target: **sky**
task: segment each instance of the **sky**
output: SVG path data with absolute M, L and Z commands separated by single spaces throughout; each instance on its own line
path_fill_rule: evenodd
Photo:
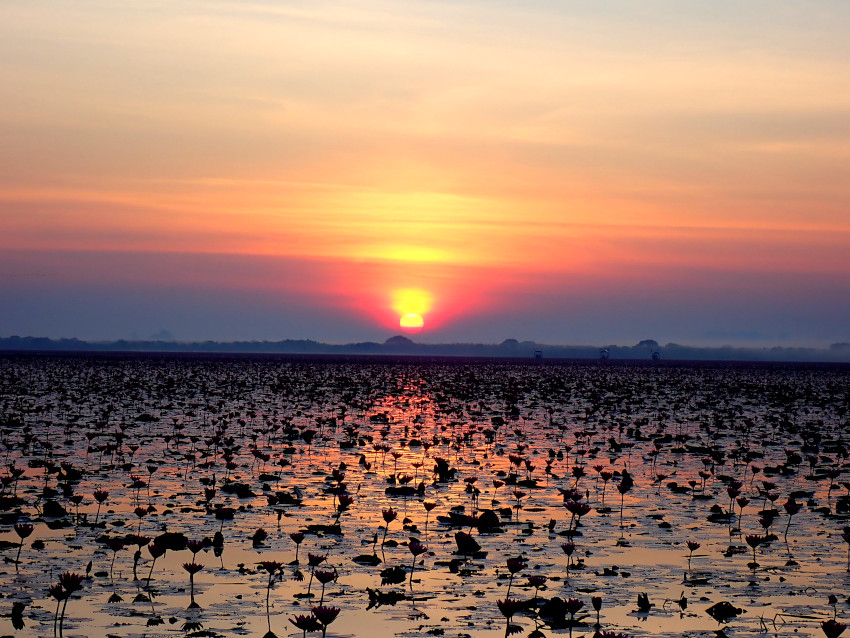
M 822 346 L 850 339 L 850 3 L 843 0 L 803 1 L 578 0 L 218 1 L 6 0 L 0 5 L 0 334 L 88 339 L 251 340 L 312 339 L 333 343 L 384 339 L 401 332 L 400 317 L 418 315 L 424 326 L 405 329 L 421 342 L 499 342 L 507 337 L 556 344 L 632 344 L 644 338 L 693 345 Z

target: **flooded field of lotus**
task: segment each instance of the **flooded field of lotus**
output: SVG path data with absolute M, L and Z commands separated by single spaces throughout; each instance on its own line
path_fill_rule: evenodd
M 6 356 L 0 358 L 0 636 L 369 636 L 606 636 L 840 636 L 850 616 L 850 466 L 848 459 L 850 371 L 847 367 L 580 363 L 440 362 L 126 356 Z

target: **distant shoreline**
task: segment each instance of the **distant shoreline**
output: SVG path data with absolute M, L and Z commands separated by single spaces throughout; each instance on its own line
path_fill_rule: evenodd
M 19 359 L 76 359 L 90 361 L 110 361 L 119 362 L 129 360 L 157 362 L 174 361 L 197 362 L 235 362 L 246 361 L 314 364 L 459 366 L 463 365 L 549 367 L 608 367 L 612 369 L 635 368 L 651 368 L 672 370 L 685 368 L 710 369 L 752 369 L 825 370 L 850 371 L 850 361 L 789 361 L 719 360 L 705 359 L 699 360 L 671 359 L 656 361 L 649 359 L 618 359 L 604 361 L 586 358 L 551 358 L 540 361 L 528 358 L 508 357 L 351 354 L 246 353 L 125 351 L 94 351 L 0 350 L 0 361 Z
M 553 345 L 509 339 L 497 344 L 458 343 L 454 344 L 421 344 L 402 336 L 394 336 L 382 343 L 366 342 L 343 344 L 329 344 L 308 340 L 216 342 L 132 341 L 87 342 L 82 340 L 11 336 L 0 338 L 0 353 L 8 354 L 29 353 L 60 354 L 115 354 L 259 356 L 336 357 L 386 357 L 531 361 L 600 361 L 605 350 L 608 361 L 620 363 L 645 361 L 657 364 L 667 362 L 732 362 L 811 363 L 850 363 L 850 343 L 837 343 L 825 349 L 776 347 L 765 348 L 715 347 L 697 347 L 671 343 L 661 345 L 650 339 L 633 346 L 585 346 Z M 652 362 L 654 352 L 657 360 Z

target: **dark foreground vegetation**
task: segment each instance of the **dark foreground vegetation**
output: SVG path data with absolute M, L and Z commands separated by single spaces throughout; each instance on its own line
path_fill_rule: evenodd
M 350 635 L 543 636 L 840 636 L 850 612 L 850 464 L 848 460 L 850 369 L 840 365 L 631 364 L 339 358 L 109 355 L 11 355 L 0 358 L 0 531 L 0 634 L 113 636 Z

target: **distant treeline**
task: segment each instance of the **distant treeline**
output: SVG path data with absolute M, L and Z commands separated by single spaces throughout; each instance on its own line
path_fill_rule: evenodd
M 552 345 L 508 339 L 498 344 L 474 344 L 470 343 L 438 344 L 417 343 L 403 336 L 394 336 L 382 343 L 366 342 L 337 345 L 308 340 L 256 341 L 219 342 L 215 341 L 185 342 L 152 340 L 91 342 L 75 339 L 57 339 L 12 336 L 0 339 L 0 351 L 101 352 L 243 353 L 358 355 L 405 355 L 442 357 L 446 356 L 566 359 L 600 359 L 604 354 L 611 360 L 651 359 L 654 352 L 662 360 L 850 362 L 850 343 L 834 343 L 827 349 L 776 347 L 765 348 L 713 347 L 695 347 L 671 343 L 662 346 L 653 340 L 645 340 L 633 346 L 606 345 L 592 346 Z

